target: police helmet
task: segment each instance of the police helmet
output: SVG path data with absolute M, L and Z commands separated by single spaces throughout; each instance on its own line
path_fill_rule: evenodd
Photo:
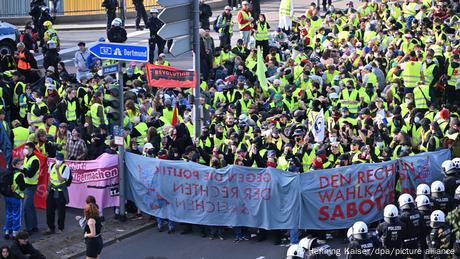
M 398 204 L 400 209 L 404 209 L 409 208 L 414 204 L 414 200 L 412 196 L 410 194 L 404 193 L 400 195 L 398 199 Z
M 120 27 L 122 24 L 122 20 L 120 18 L 116 18 L 112 21 L 111 25 L 116 27 Z
M 157 8 L 154 8 L 150 9 L 150 11 L 151 15 L 153 13 L 157 13 L 158 15 L 159 12 Z
M 445 221 L 445 215 L 443 211 L 439 210 L 436 210 L 432 212 L 430 218 L 430 226 L 433 228 L 438 227 L 444 223 Z
M 437 193 L 444 192 L 445 190 L 444 184 L 440 181 L 436 181 L 431 184 L 431 193 Z
M 456 189 L 455 191 L 454 198 L 455 200 L 460 201 L 460 184 Z
M 452 159 L 452 162 L 455 168 L 459 169 L 460 167 L 460 158 L 457 157 L 457 158 Z
M 312 249 L 312 247 L 313 243 L 318 239 L 316 238 L 306 237 L 304 238 L 299 241 L 299 245 L 304 249 L 306 250 L 304 251 L 308 251 Z
M 366 238 L 368 232 L 368 228 L 366 223 L 362 221 L 355 222 L 352 228 L 353 230 L 352 229 L 353 238 L 361 240 Z
M 431 202 L 427 195 L 420 195 L 416 197 L 415 201 L 418 209 L 426 209 L 430 208 L 431 204 Z
M 385 205 L 384 212 L 384 220 L 389 223 L 393 220 L 398 217 L 399 214 L 398 209 L 395 205 L 391 204 L 390 204 L 386 206 Z
M 457 167 L 455 166 L 453 161 L 451 160 L 447 160 L 443 162 L 441 166 L 443 170 L 443 173 L 446 174 L 450 174 L 455 173 L 454 169 Z
M 428 184 L 422 183 L 417 186 L 416 193 L 417 197 L 419 195 L 425 195 L 429 196 L 431 192 L 430 191 L 430 186 Z
M 287 258 L 292 259 L 300 259 L 304 258 L 304 250 L 300 245 L 296 244 L 294 244 L 289 247 L 287 251 Z
M 353 227 L 349 227 L 351 228 L 348 228 L 347 233 L 347 238 L 349 241 L 353 240 Z

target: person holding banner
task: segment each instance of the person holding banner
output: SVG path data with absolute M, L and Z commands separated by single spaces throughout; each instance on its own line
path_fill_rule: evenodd
M 37 223 L 37 216 L 34 203 L 34 196 L 37 188 L 38 180 L 40 172 L 40 161 L 35 154 L 36 150 L 35 145 L 31 142 L 29 142 L 24 145 L 23 153 L 25 157 L 24 160 L 24 167 L 22 171 L 25 177 L 24 179 L 26 186 L 24 193 L 25 194 L 24 201 L 24 208 L 23 206 L 26 229 L 30 235 L 35 232 L 38 232 Z
M 58 215 L 58 228 L 59 232 L 63 232 L 65 225 L 65 216 L 66 212 L 65 207 L 69 200 L 69 194 L 67 188 L 68 182 L 71 177 L 71 173 L 69 168 L 64 163 L 64 155 L 61 153 L 57 153 L 55 162 L 51 164 L 48 170 L 49 174 L 49 181 L 47 193 L 47 198 L 46 202 L 47 206 L 46 212 L 48 229 L 44 234 L 46 235 L 55 234 L 55 214 L 57 209 Z

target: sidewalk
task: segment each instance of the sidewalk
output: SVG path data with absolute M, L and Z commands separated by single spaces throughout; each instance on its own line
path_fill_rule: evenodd
M 34 242 L 33 243 L 34 247 L 41 251 L 48 259 L 77 258 L 85 255 L 86 248 L 83 237 L 83 230 L 77 229 L 71 233 L 57 234 L 49 236 L 44 236 L 40 239 Z M 147 229 L 153 227 L 154 223 L 147 214 L 143 219 L 138 219 L 133 215 L 128 215 L 128 218 L 126 222 L 120 222 L 112 217 L 108 219 L 103 223 L 102 236 L 105 250 L 110 245 L 121 240 L 129 237 Z M 75 224 L 79 225 L 76 221 Z
M 61 31 L 84 30 L 97 30 L 106 29 L 106 14 L 98 14 L 96 15 L 85 15 L 63 16 L 57 16 L 57 20 L 56 24 L 54 28 Z M 18 30 L 23 30 L 26 17 L 16 17 L 12 18 L 2 18 L 2 20 L 10 23 L 18 25 Z M 227 4 L 227 0 L 208 0 L 206 3 L 210 5 L 212 9 L 217 11 L 221 9 Z M 128 12 L 127 17 L 126 28 L 135 28 L 135 16 L 136 14 L 132 12 Z M 149 11 L 147 9 L 147 14 Z

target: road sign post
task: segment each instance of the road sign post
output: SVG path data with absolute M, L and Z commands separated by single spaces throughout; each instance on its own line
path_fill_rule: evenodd
M 187 52 L 193 49 L 193 63 L 196 79 L 196 83 L 194 91 L 194 109 L 195 119 L 194 123 L 195 133 L 195 140 L 201 135 L 201 119 L 202 115 L 199 101 L 200 95 L 200 37 L 199 33 L 200 25 L 199 18 L 200 14 L 199 7 L 199 0 L 158 0 L 158 4 L 164 8 L 158 17 L 164 24 L 158 32 L 158 35 L 165 40 L 174 39 L 170 52 L 173 56 L 177 56 Z
M 89 49 L 97 58 L 106 59 L 118 60 L 119 62 L 117 66 L 119 83 L 119 104 L 120 102 L 119 112 L 121 117 L 119 125 L 119 129 L 123 129 L 124 114 L 123 73 L 123 61 L 148 62 L 149 53 L 149 49 L 145 46 L 114 43 L 102 43 L 102 42 L 93 46 Z M 126 220 L 125 210 L 126 190 L 124 164 L 124 159 L 125 155 L 124 144 L 119 147 L 119 162 L 118 166 L 119 174 L 119 197 L 120 195 L 119 217 L 122 222 Z

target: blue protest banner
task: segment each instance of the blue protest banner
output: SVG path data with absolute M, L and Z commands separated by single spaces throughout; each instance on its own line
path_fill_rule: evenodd
M 450 158 L 450 153 L 447 149 L 436 152 L 431 152 L 387 162 L 371 164 L 359 164 L 335 169 L 317 170 L 301 174 L 290 173 L 271 168 L 261 169 L 231 166 L 218 170 L 192 162 L 160 160 L 127 153 L 126 158 L 126 166 L 128 170 L 128 198 L 133 200 L 142 211 L 155 216 L 181 222 L 214 226 L 242 226 L 269 229 L 340 229 L 347 228 L 359 220 L 369 223 L 382 219 L 384 206 L 395 201 L 396 176 L 399 171 L 403 189 L 414 188 L 420 181 L 429 183 L 442 178 L 440 167 L 443 161 Z
M 394 201 L 395 178 L 397 161 L 390 161 L 390 162 L 371 164 L 359 164 L 335 169 L 321 170 L 305 173 L 300 175 L 301 201 L 301 210 L 300 229 L 341 229 L 350 227 L 354 223 L 359 220 L 370 223 L 380 219 L 383 217 L 382 211 L 386 205 Z
M 415 196 L 417 186 L 422 183 L 426 183 L 429 184 L 434 181 L 443 179 L 441 164 L 446 160 L 450 159 L 451 155 L 451 151 L 446 149 L 441 151 L 423 153 L 412 156 L 403 157 L 398 160 L 399 165 L 399 169 L 401 189 L 401 193 L 408 193 Z
M 126 158 L 126 164 L 129 173 L 128 196 L 133 199 L 141 210 L 158 217 L 170 219 L 174 221 L 198 224 L 224 226 L 239 226 L 258 227 L 268 229 L 287 229 L 296 225 L 299 215 L 298 175 L 289 173 L 274 169 L 260 169 L 232 166 L 218 170 L 191 162 L 160 160 L 127 153 Z

